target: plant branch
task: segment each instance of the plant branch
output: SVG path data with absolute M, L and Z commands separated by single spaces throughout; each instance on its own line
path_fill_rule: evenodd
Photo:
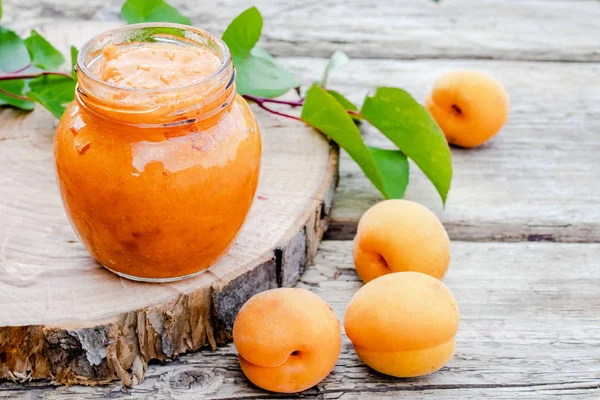
M 0 88 L 0 93 L 13 98 L 24 101 L 31 101 L 31 100 L 24 96 L 21 96 L 7 91 Z
M 293 107 L 302 105 L 302 102 L 293 102 L 282 100 L 278 100 L 259 97 L 246 94 L 242 96 L 248 100 L 255 102 L 259 107 L 273 114 L 292 119 L 299 121 L 302 121 L 298 117 L 288 114 L 277 111 L 270 108 L 265 105 L 265 103 L 270 103 L 283 104 L 288 105 Z
M 31 79 L 36 78 L 40 76 L 53 75 L 62 76 L 72 78 L 71 75 L 65 72 L 49 71 L 42 71 L 37 73 L 25 73 L 27 74 L 19 73 L 12 73 L 4 74 L 0 75 L 0 81 L 8 80 L 21 79 Z
M 277 111 L 272 109 L 268 107 L 262 102 L 257 102 L 257 105 L 261 108 L 273 114 L 288 118 L 293 119 L 297 121 L 301 121 L 301 119 L 295 116 Z
M 259 97 L 247 94 L 243 95 L 245 99 L 253 101 L 259 104 L 262 103 L 270 103 L 288 105 L 294 107 L 302 106 L 303 104 L 304 98 L 299 99 L 301 100 L 295 101 L 291 101 L 274 99 Z
M 358 118 L 362 119 L 362 116 L 360 112 L 351 110 L 346 110 L 348 114 L 349 114 Z
M 9 74 L 15 74 L 20 73 L 24 71 L 32 66 L 31 64 L 28 64 L 23 67 L 18 69 L 18 70 L 13 71 Z
M 301 119 L 297 117 L 284 113 L 274 110 L 269 107 L 264 104 L 269 103 L 287 105 L 293 107 L 298 107 L 303 105 L 305 98 L 303 97 L 299 100 L 295 101 L 281 100 L 261 97 L 245 94 L 241 97 L 254 102 L 261 108 L 273 114 L 296 120 L 301 121 Z M 348 114 L 349 114 L 357 118 L 362 119 L 362 115 L 357 111 L 350 110 L 346 110 Z

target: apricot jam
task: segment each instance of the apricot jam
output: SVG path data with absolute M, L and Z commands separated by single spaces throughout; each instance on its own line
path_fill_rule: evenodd
M 112 30 L 93 39 L 80 50 L 77 64 L 78 86 L 75 100 L 66 111 L 58 125 L 54 146 L 58 182 L 66 211 L 76 232 L 93 257 L 106 268 L 126 278 L 147 281 L 171 281 L 191 276 L 213 265 L 229 248 L 246 218 L 256 191 L 260 166 L 261 144 L 258 126 L 246 102 L 235 91 L 235 75 L 229 50 L 222 41 L 206 32 L 187 26 L 172 24 L 139 24 Z

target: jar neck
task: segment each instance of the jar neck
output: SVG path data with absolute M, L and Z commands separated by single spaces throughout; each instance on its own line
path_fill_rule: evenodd
M 235 96 L 235 73 L 229 51 L 221 40 L 204 31 L 187 26 L 175 24 L 153 24 L 132 25 L 109 31 L 94 38 L 83 47 L 78 57 L 77 68 L 78 81 L 76 99 L 82 108 L 112 122 L 131 125 L 144 128 L 176 126 L 204 122 L 210 125 L 210 121 L 216 121 L 229 110 Z M 130 45 L 139 45 L 159 42 L 168 43 L 169 46 L 195 46 L 207 48 L 220 59 L 219 69 L 199 81 L 179 86 L 154 89 L 140 89 L 115 85 L 102 80 L 91 71 L 90 64 L 102 62 L 102 51 L 109 43 L 115 46 Z M 185 65 L 174 65 L 172 69 L 185 68 Z

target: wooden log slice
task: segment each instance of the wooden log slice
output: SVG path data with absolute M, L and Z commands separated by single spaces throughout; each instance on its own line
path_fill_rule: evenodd
M 0 277 L 0 377 L 19 382 L 35 379 L 51 379 L 58 384 L 102 385 L 118 378 L 127 386 L 142 382 L 149 360 L 171 360 L 180 354 L 207 346 L 215 347 L 229 339 L 234 318 L 242 304 L 255 293 L 280 286 L 294 285 L 304 267 L 314 255 L 327 224 L 337 177 L 338 151 L 325 138 L 302 123 L 273 116 L 254 108 L 261 127 L 263 142 L 262 170 L 256 198 L 247 221 L 229 253 L 216 265 L 192 279 L 166 284 L 149 284 L 129 281 L 112 274 L 97 264 L 78 240 L 66 217 L 56 185 L 52 144 L 56 122 L 46 111 L 40 109 L 28 114 L 9 109 L 0 110 Z M 63 52 L 70 43 L 80 45 L 95 34 L 115 25 L 83 24 L 47 27 L 44 32 Z

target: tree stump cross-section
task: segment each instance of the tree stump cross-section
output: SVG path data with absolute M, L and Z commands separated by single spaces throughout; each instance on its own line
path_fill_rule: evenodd
M 338 150 L 321 135 L 300 122 L 286 120 L 255 109 L 263 136 L 263 155 L 259 188 L 248 219 L 229 253 L 216 265 L 193 278 L 174 283 L 152 284 L 129 281 L 112 274 L 95 262 L 76 238 L 63 209 L 55 180 L 52 144 L 55 122 L 47 112 L 39 109 L 29 115 L 6 108 L 0 112 L 0 163 L 3 173 L 0 177 L 0 377 L 19 382 L 35 379 L 51 379 L 58 384 L 98 385 L 119 379 L 127 386 L 142 382 L 149 360 L 172 360 L 180 354 L 207 346 L 214 347 L 229 340 L 234 319 L 241 305 L 255 293 L 280 286 L 290 286 L 296 283 L 304 267 L 313 257 L 327 225 L 337 178 Z

